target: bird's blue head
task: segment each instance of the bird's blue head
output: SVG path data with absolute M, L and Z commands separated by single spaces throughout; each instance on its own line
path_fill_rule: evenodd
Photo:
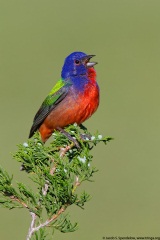
M 82 52 L 73 52 L 73 53 L 66 57 L 63 68 L 62 67 L 61 77 L 64 79 L 75 76 L 86 75 L 88 70 L 88 68 L 92 67 L 97 63 L 95 62 L 90 62 L 90 60 L 94 55 L 88 55 Z

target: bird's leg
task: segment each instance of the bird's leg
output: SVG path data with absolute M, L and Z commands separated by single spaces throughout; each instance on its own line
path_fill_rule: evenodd
M 86 141 L 84 140 L 91 140 L 91 135 L 89 134 L 83 133 L 85 134 L 80 134 L 80 135 L 82 139 L 82 140 Z M 81 124 L 79 125 L 80 127 L 84 132 L 88 130 L 87 129 L 84 125 Z
M 57 131 L 58 130 L 64 135 L 71 141 L 74 143 L 77 148 L 81 148 L 80 147 L 77 141 L 75 140 L 77 139 L 75 139 L 68 133 L 63 129 L 59 127 L 57 127 Z
M 82 124 L 79 125 L 79 126 L 82 130 L 86 131 L 88 129 Z

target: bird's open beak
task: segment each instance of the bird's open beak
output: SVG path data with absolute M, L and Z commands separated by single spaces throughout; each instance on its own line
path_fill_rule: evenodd
M 99 63 L 95 62 L 89 62 L 85 65 L 87 65 L 87 67 L 92 67 L 97 64 Z
M 84 57 L 83 60 L 88 68 L 92 67 L 98 63 L 96 62 L 90 62 L 90 59 L 96 55 L 88 55 Z

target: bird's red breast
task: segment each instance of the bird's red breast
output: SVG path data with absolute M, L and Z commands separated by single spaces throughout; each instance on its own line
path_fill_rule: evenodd
M 99 103 L 99 88 L 96 82 L 96 72 L 93 68 L 89 68 L 88 71 L 88 77 L 89 81 L 87 82 L 85 86 L 84 91 L 77 93 L 77 91 L 75 91 L 74 87 L 71 88 L 69 93 L 63 101 L 59 103 L 59 104 L 46 118 L 42 124 L 39 129 L 42 139 L 45 142 L 50 136 L 54 130 L 58 127 L 64 128 L 66 126 L 70 124 L 77 123 L 78 125 L 82 123 L 87 119 L 95 112 L 98 107 Z

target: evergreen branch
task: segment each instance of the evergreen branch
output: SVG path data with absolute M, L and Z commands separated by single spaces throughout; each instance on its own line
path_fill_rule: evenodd
M 21 204 L 22 206 L 23 207 L 29 209 L 29 208 L 26 203 L 23 202 L 19 199 L 14 196 L 12 196 L 10 197 L 12 201 L 15 201 Z
M 53 141 L 48 145 L 44 145 L 41 141 L 41 139 L 38 132 L 30 139 L 26 143 L 18 145 L 18 150 L 12 157 L 22 164 L 21 170 L 25 171 L 33 182 L 37 190 L 34 191 L 23 183 L 17 183 L 16 189 L 12 184 L 12 179 L 6 171 L 0 168 L 0 206 L 5 207 L 10 209 L 18 207 L 27 209 L 30 213 L 31 217 L 31 221 L 27 236 L 27 240 L 33 238 L 37 240 L 47 239 L 46 226 L 63 232 L 74 232 L 77 228 L 77 223 L 73 224 L 69 221 L 69 216 L 64 214 L 67 208 L 73 204 L 83 208 L 85 203 L 90 199 L 90 195 L 84 191 L 80 194 L 77 194 L 77 188 L 85 181 L 91 181 L 94 173 L 97 171 L 95 167 L 92 167 L 92 160 L 91 149 L 100 142 L 106 143 L 113 139 L 109 137 L 104 138 L 99 134 L 91 135 L 85 127 L 74 124 L 69 126 L 63 130 L 53 132 Z M 47 217 L 43 218 L 47 213 Z
M 35 213 L 31 212 L 30 213 L 32 219 L 31 222 L 27 236 L 26 240 L 30 240 L 33 233 L 34 233 L 34 228 L 35 230 L 34 225 L 35 227 L 36 217 L 37 217 Z
M 48 219 L 43 223 L 39 224 L 36 228 L 35 226 L 34 228 L 36 219 L 36 214 L 31 212 L 30 214 L 31 214 L 32 219 L 31 223 L 27 237 L 27 239 L 25 240 L 30 240 L 34 232 L 40 231 L 38 230 L 41 228 L 43 228 L 49 225 L 52 221 L 56 220 L 59 216 L 61 214 L 65 211 L 65 209 L 63 206 L 58 212 L 57 214 L 53 216 L 49 219 Z
M 80 186 L 81 183 L 79 182 L 79 178 L 80 177 L 76 176 L 76 180 L 72 190 L 72 195 L 76 190 L 79 185 Z

